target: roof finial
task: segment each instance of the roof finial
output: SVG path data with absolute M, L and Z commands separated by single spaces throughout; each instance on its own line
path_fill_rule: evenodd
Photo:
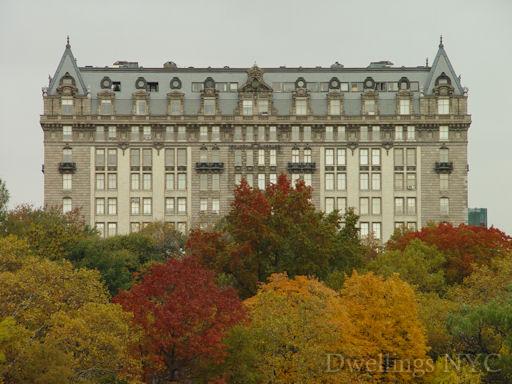
M 67 41 L 66 48 L 70 48 L 70 44 L 69 35 L 67 37 Z
M 444 47 L 443 42 L 443 37 L 444 36 L 440 35 L 440 41 L 439 48 L 443 48 Z

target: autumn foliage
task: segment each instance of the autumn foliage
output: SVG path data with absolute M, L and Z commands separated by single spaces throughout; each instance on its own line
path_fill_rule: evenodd
M 124 291 L 114 298 L 114 302 L 121 304 L 124 309 L 133 313 L 135 323 L 143 329 L 144 336 L 139 353 L 144 365 L 147 380 L 185 380 L 200 376 L 207 377 L 206 368 L 222 362 L 226 355 L 226 349 L 222 341 L 229 328 L 244 319 L 244 309 L 232 288 L 221 289 L 216 285 L 213 273 L 205 269 L 193 258 L 186 258 L 182 260 L 171 259 L 163 264 L 154 265 L 139 284 L 134 285 L 129 291 Z
M 427 244 L 436 246 L 446 257 L 445 274 L 448 283 L 461 283 L 464 278 L 472 273 L 474 265 L 488 264 L 495 257 L 503 254 L 512 251 L 512 238 L 496 228 L 487 228 L 462 224 L 458 226 L 454 226 L 449 223 L 438 223 L 440 224 L 427 226 L 416 232 L 407 232 L 394 236 L 387 244 L 387 249 L 395 249 L 404 250 L 413 239 L 418 239 Z

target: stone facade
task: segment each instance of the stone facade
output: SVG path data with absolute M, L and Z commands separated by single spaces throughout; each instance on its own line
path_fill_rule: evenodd
M 432 66 L 394 67 L 388 62 L 371 63 L 367 68 L 346 68 L 338 63 L 328 68 L 180 68 L 168 62 L 162 68 L 143 68 L 134 63 L 118 62 L 112 68 L 78 67 L 68 44 L 57 70 L 48 87 L 43 89 L 44 113 L 41 117 L 45 150 L 45 204 L 63 206 L 64 210 L 80 208 L 87 222 L 107 235 L 135 231 L 148 222 L 159 220 L 172 223 L 184 231 L 196 226 L 211 227 L 229 210 L 234 188 L 243 177 L 255 187 L 264 187 L 284 172 L 294 179 L 301 178 L 312 187 L 314 204 L 324 211 L 354 207 L 359 214 L 362 236 L 370 233 L 387 240 L 397 226 L 420 227 L 431 221 L 465 222 L 467 218 L 467 133 L 471 120 L 467 112 L 467 90 L 462 87 L 441 44 Z

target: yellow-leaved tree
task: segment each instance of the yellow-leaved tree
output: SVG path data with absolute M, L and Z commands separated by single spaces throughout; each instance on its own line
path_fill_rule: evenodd
M 370 383 L 399 383 L 414 382 L 417 377 L 433 370 L 433 362 L 426 357 L 427 348 L 425 331 L 419 319 L 416 298 L 414 291 L 409 284 L 403 281 L 396 275 L 385 278 L 369 273 L 363 275 L 353 272 L 352 276 L 346 279 L 341 294 L 341 303 L 347 311 L 352 323 L 356 328 L 358 338 L 363 339 L 360 361 L 355 363 L 368 373 Z

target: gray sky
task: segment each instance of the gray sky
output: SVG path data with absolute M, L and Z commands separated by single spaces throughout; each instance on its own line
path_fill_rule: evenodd
M 427 56 L 432 64 L 441 33 L 444 37 L 445 48 L 456 72 L 462 75 L 462 83 L 469 88 L 469 110 L 473 117 L 469 138 L 469 206 L 489 208 L 489 222 L 512 234 L 512 130 L 510 114 L 512 110 L 512 93 L 508 87 L 512 64 L 512 0 L 428 0 L 360 0 L 356 1 L 340 0 L 270 0 L 248 1 L 242 0 L 172 1 L 90 0 L 78 2 L 66 0 L 0 0 L 0 83 L 3 87 L 0 99 L 0 178 L 5 179 L 12 196 L 11 206 L 24 202 L 41 205 L 43 197 L 43 147 L 39 116 L 42 110 L 41 87 L 48 85 L 48 73 L 53 76 L 65 46 L 66 35 L 70 34 L 72 49 L 80 65 L 106 66 L 117 60 L 137 61 L 144 66 L 160 66 L 171 59 L 181 66 L 251 66 L 255 61 L 261 66 L 327 66 L 338 60 L 346 66 L 366 66 L 370 61 L 390 60 L 396 64 L 408 66 L 423 65 Z

